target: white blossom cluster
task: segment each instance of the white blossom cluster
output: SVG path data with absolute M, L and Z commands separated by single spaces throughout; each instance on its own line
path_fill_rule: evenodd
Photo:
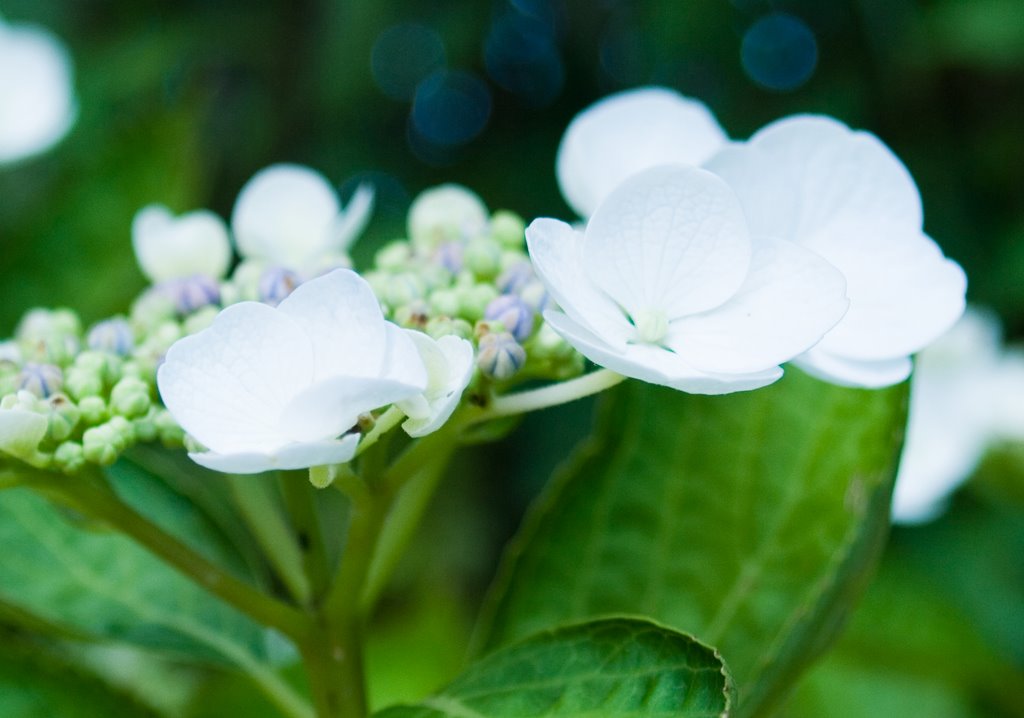
M 586 222 L 585 229 L 550 220 L 536 220 L 527 231 L 532 259 L 560 306 L 547 320 L 589 359 L 630 376 L 688 391 L 717 394 L 770 384 L 781 376 L 780 364 L 790 361 L 822 379 L 845 385 L 874 388 L 901 382 L 911 374 L 911 356 L 947 331 L 963 312 L 966 281 L 963 271 L 924 232 L 920 195 L 905 166 L 877 137 L 822 116 L 793 116 L 769 124 L 746 141 L 730 141 L 704 105 L 663 88 L 646 88 L 612 95 L 583 112 L 570 124 L 558 152 L 557 173 L 564 196 Z
M 365 277 L 351 270 L 347 250 L 369 218 L 374 192 L 364 185 L 344 208 L 328 181 L 310 168 L 278 164 L 257 174 L 241 191 L 228 226 L 212 212 L 198 211 L 176 217 L 161 205 L 139 211 L 131 236 L 139 264 L 154 285 L 136 301 L 129 317 L 91 329 L 102 358 L 48 337 L 42 363 L 11 356 L 1 371 L 0 452 L 73 470 L 53 442 L 81 443 L 80 457 L 98 463 L 112 461 L 127 440 L 112 451 L 89 450 L 88 432 L 115 423 L 102 437 L 131 435 L 123 420 L 167 411 L 189 436 L 195 462 L 235 474 L 335 464 L 353 459 L 368 428 L 397 415 L 409 436 L 425 436 L 448 422 L 469 387 L 477 399 L 500 394 L 523 380 L 568 380 L 583 372 L 583 358 L 619 374 L 693 393 L 717 394 L 755 389 L 776 381 L 788 361 L 823 379 L 850 386 L 883 387 L 908 378 L 913 354 L 944 333 L 964 311 L 965 276 L 923 232 L 920 199 L 906 168 L 876 137 L 822 117 L 794 117 L 771 124 L 745 142 L 730 142 L 704 105 L 655 87 L 614 95 L 580 114 L 565 133 L 556 166 L 563 193 L 583 219 L 578 225 L 538 218 L 528 226 L 510 211 L 490 212 L 475 193 L 453 184 L 420 195 L 409 211 L 408 236 L 383 247 Z M 41 423 L 39 401 L 81 402 L 100 395 L 105 413 L 81 435 L 51 436 L 53 422 Z M 147 400 L 123 412 L 114 394 Z M 120 391 L 126 376 L 143 383 Z

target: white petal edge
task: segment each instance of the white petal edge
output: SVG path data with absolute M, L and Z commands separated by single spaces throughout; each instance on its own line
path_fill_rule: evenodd
M 271 453 L 247 452 L 228 454 L 220 454 L 213 451 L 188 453 L 191 459 L 202 466 L 218 472 L 233 474 L 254 474 L 274 470 L 288 470 L 342 463 L 352 460 L 361 437 L 357 434 L 349 434 L 337 440 L 317 442 L 288 444 Z
M 649 310 L 664 311 L 670 320 L 719 306 L 732 296 L 744 282 L 751 258 L 752 246 L 744 215 L 736 195 L 721 178 L 701 168 L 678 166 L 660 166 L 633 175 L 606 198 L 587 225 L 581 254 L 586 277 L 632 315 Z
M 368 183 L 360 183 L 340 215 L 336 220 L 330 249 L 334 252 L 346 252 L 357 238 L 364 230 L 370 219 L 374 207 L 375 191 L 373 186 Z
M 556 173 L 563 196 L 580 217 L 589 217 L 612 191 L 630 176 L 656 165 L 673 163 L 699 165 L 713 154 L 728 138 L 704 103 L 683 96 L 668 88 L 650 87 L 625 91 L 606 97 L 579 113 L 567 127 L 559 146 L 556 162 Z
M 313 345 L 315 366 L 311 381 L 318 382 L 333 376 L 361 376 L 374 377 L 379 375 L 387 346 L 385 323 L 379 302 L 367 282 L 351 269 L 337 269 L 300 285 L 278 305 L 278 311 L 289 317 L 307 334 Z
M 627 341 L 633 334 L 633 328 L 618 305 L 592 283 L 584 273 L 582 255 L 584 234 L 565 223 L 554 219 L 541 218 L 533 221 L 525 231 L 529 255 L 535 271 L 559 307 L 572 318 L 611 345 L 624 349 Z
M 749 275 L 737 294 L 721 306 L 703 313 L 682 318 L 671 324 L 666 344 L 690 365 L 702 371 L 731 374 L 763 371 L 786 362 L 814 346 L 843 316 L 847 309 L 846 282 L 842 273 L 816 254 L 790 242 L 766 239 L 756 242 Z
M 596 364 L 629 377 L 690 393 L 716 395 L 757 389 L 775 382 L 784 374 L 780 367 L 774 367 L 761 372 L 731 375 L 706 373 L 693 368 L 669 350 L 648 345 L 629 345 L 624 352 L 619 352 L 564 314 L 558 312 L 548 311 L 543 315 L 548 324 L 582 354 Z
M 455 336 L 444 336 L 436 341 L 423 333 L 409 331 L 422 355 L 430 377 L 430 382 L 423 396 L 427 410 L 426 415 L 412 416 L 401 426 L 411 437 L 418 438 L 434 432 L 447 422 L 460 402 L 462 394 L 472 377 L 474 366 L 474 352 L 472 344 L 466 340 Z M 398 407 L 405 411 L 406 403 L 400 403 Z
M 965 309 L 966 276 L 959 265 L 944 257 L 934 241 L 917 231 L 905 232 L 890 224 L 869 223 L 860 226 L 851 225 L 833 230 L 807 244 L 835 266 L 846 276 L 851 309 L 840 323 L 821 341 L 820 348 L 836 356 L 872 361 L 889 359 L 916 353 L 934 341 L 955 324 Z
M 910 376 L 913 366 L 911 359 L 906 357 L 875 361 L 856 360 L 832 355 L 815 346 L 814 348 L 794 359 L 792 363 L 813 377 L 842 386 L 857 388 L 877 389 L 897 384 L 905 380 Z
M 341 209 L 338 197 L 330 183 L 319 173 L 307 167 L 293 164 L 276 164 L 262 170 L 252 177 L 241 190 L 233 210 L 231 223 L 239 251 L 245 258 L 265 259 L 273 263 L 290 268 L 299 268 L 319 255 L 332 249 L 336 224 Z
M 173 343 L 157 373 L 157 382 L 163 402 L 182 428 L 212 451 L 229 454 L 258 450 L 273 450 L 290 441 L 279 429 L 279 419 L 284 408 L 296 394 L 309 385 L 313 372 L 313 350 L 307 335 L 286 315 L 268 306 L 253 302 L 242 302 L 220 311 L 210 327 Z

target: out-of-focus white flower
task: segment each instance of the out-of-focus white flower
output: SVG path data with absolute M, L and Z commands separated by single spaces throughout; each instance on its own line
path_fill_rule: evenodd
M 705 170 L 680 165 L 650 169 L 628 179 L 602 203 L 582 233 L 556 220 L 536 219 L 527 230 L 528 247 L 535 269 L 562 311 L 545 311 L 545 319 L 576 349 L 598 364 L 625 375 L 693 393 L 717 394 L 752 389 L 772 383 L 782 375 L 780 364 L 807 350 L 841 319 L 847 306 L 843 276 L 814 253 L 782 240 L 751 241 L 740 204 L 725 182 Z
M 290 469 L 344 462 L 353 457 L 360 436 L 350 432 L 360 414 L 422 394 L 428 387 L 427 371 L 410 333 L 385 320 L 369 285 L 353 271 L 340 269 L 301 285 L 275 308 L 255 302 L 245 302 L 225 308 L 208 328 L 173 344 L 158 372 L 158 384 L 163 401 L 180 426 L 210 451 L 190 453 L 194 461 L 215 470 L 233 473 L 255 473 L 272 469 Z
M 219 216 L 207 210 L 192 211 L 176 217 L 166 206 L 153 204 L 145 207 L 137 212 L 132 223 L 132 243 L 138 263 L 144 274 L 155 283 L 201 275 L 215 279 L 223 278 L 231 262 L 231 245 L 226 226 Z
M 65 45 L 49 31 L 36 26 L 24 24 L 6 24 L 0 16 L 0 164 L 13 162 L 42 152 L 62 139 L 74 123 L 77 113 L 73 84 L 73 64 Z
M 701 165 L 727 142 L 727 137 L 707 107 L 699 101 L 685 97 L 668 88 L 650 87 L 621 92 L 607 97 L 589 107 L 575 117 L 566 130 L 559 147 L 556 165 L 558 181 L 566 201 L 582 218 L 592 215 L 604 198 L 627 178 L 645 169 L 666 164 Z
M 944 257 L 935 242 L 922 231 L 922 204 L 915 184 L 901 161 L 873 134 L 852 131 L 840 122 L 825 117 L 795 116 L 767 125 L 746 143 L 730 145 L 704 165 L 727 181 L 741 198 L 753 235 L 788 240 L 817 252 L 845 275 L 851 308 L 840 323 L 795 363 L 818 377 L 846 386 L 885 387 L 904 380 L 911 372 L 910 355 L 922 349 L 947 331 L 963 312 L 966 278 L 960 266 Z
M 346 208 L 342 209 L 338 196 L 331 184 L 319 173 L 307 167 L 290 164 L 276 164 L 261 170 L 248 181 L 239 194 L 232 215 L 231 224 L 239 253 L 246 259 L 262 260 L 270 264 L 301 271 L 318 265 L 325 256 L 343 254 L 365 227 L 372 210 L 374 193 L 371 186 L 361 183 Z
M 1021 406 L 1024 401 L 1024 363 L 1020 354 L 1001 352 L 1000 326 L 994 315 L 977 309 L 969 309 L 953 329 L 919 355 L 911 382 L 911 400 L 907 434 L 893 499 L 893 520 L 902 523 L 920 523 L 937 517 L 943 510 L 947 497 L 975 471 L 987 448 L 997 441 L 1024 441 L 1024 423 Z
M 38 399 L 28 391 L 21 391 L 5 397 L 0 405 L 0 455 L 4 454 L 22 459 L 28 459 L 35 455 L 40 443 L 46 435 L 48 424 L 47 417 L 37 411 Z
M 427 370 L 428 382 L 425 392 L 417 396 L 397 403 L 398 407 L 409 417 L 403 424 L 403 428 L 410 436 L 420 437 L 436 431 L 450 418 L 472 376 L 474 357 L 472 344 L 464 339 L 450 334 L 435 340 L 423 333 L 411 330 L 406 330 L 416 346 Z
M 488 222 L 488 210 L 479 196 L 463 186 L 449 183 L 429 189 L 419 194 L 410 207 L 407 230 L 412 243 L 422 250 L 432 250 L 447 242 L 460 242 L 483 232 Z

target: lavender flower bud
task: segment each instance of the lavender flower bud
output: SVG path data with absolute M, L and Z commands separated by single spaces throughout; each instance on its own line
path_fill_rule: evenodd
M 488 304 L 484 316 L 485 320 L 499 321 L 514 337 L 517 341 L 523 342 L 533 333 L 535 316 L 534 312 L 523 300 L 516 296 L 507 294 L 498 297 Z
M 522 367 L 526 360 L 526 353 L 522 346 L 516 342 L 513 336 L 507 332 L 487 334 L 480 339 L 477 356 L 477 365 L 483 374 L 497 380 L 504 380 L 510 378 Z
M 96 324 L 90 331 L 87 338 L 87 345 L 90 349 L 123 356 L 130 354 L 134 347 L 134 336 L 130 325 L 124 318 L 113 318 Z
M 59 367 L 49 364 L 29 363 L 24 366 L 18 377 L 18 389 L 28 391 L 40 398 L 47 398 L 63 388 L 63 374 Z
M 275 307 L 292 292 L 300 283 L 300 279 L 297 273 L 281 267 L 270 267 L 263 271 L 260 277 L 257 290 L 260 301 Z

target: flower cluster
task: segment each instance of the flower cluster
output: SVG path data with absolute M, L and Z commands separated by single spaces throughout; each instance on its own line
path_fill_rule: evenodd
M 558 156 L 558 176 L 566 200 L 589 221 L 582 235 L 566 225 L 538 219 L 527 231 L 532 254 L 565 314 L 552 313 L 551 321 L 585 356 L 629 375 L 695 392 L 735 391 L 769 383 L 780 375 L 778 364 L 789 360 L 820 378 L 849 386 L 882 387 L 908 378 L 912 356 L 944 333 L 963 312 L 966 281 L 962 270 L 923 232 L 920 196 L 905 166 L 876 137 L 822 116 L 795 116 L 772 123 L 746 141 L 730 143 L 705 106 L 663 88 L 627 91 L 599 102 L 578 116 L 566 131 Z

